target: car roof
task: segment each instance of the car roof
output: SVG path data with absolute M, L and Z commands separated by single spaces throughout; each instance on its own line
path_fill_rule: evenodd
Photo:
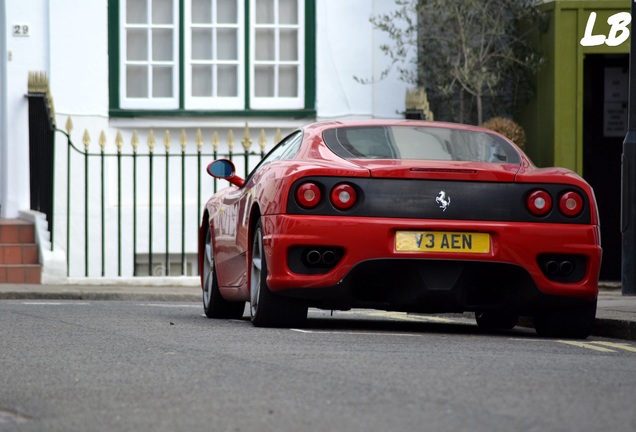
M 344 127 L 379 126 L 421 126 L 443 128 L 449 128 L 453 129 L 495 133 L 494 131 L 476 126 L 465 124 L 435 121 L 400 119 L 348 119 L 346 120 L 336 120 L 320 121 L 308 124 L 302 128 L 306 130 L 313 130 L 318 133 L 328 129 Z

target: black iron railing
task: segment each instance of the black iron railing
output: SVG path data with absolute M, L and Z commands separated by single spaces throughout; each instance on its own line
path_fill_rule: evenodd
M 247 174 L 264 155 L 267 142 L 265 131 L 261 131 L 258 151 L 251 151 L 252 141 L 247 123 L 241 143 L 244 151 L 234 151 L 235 138 L 232 130 L 228 131 L 227 142 L 221 145 L 218 133 L 214 132 L 210 143 L 205 144 L 201 130 L 196 131 L 194 141 L 189 143 L 187 131 L 182 130 L 179 139 L 180 150 L 174 151 L 170 131 L 164 132 L 162 145 L 158 145 L 154 132 L 149 130 L 144 146 L 135 130 L 126 142 L 119 131 L 110 146 L 104 132 L 100 133 L 98 141 L 99 151 L 91 151 L 91 138 L 87 130 L 82 136 L 83 150 L 72 141 L 73 122 L 69 117 L 65 130 L 55 129 L 66 137 L 66 161 L 55 160 L 56 165 L 66 168 L 66 197 L 61 196 L 64 188 L 55 190 L 57 200 L 66 200 L 65 217 L 58 217 L 59 224 L 51 226 L 51 232 L 66 230 L 67 275 L 72 276 L 126 276 L 123 264 L 132 259 L 132 276 L 171 275 L 170 265 L 180 260 L 180 275 L 186 275 L 186 254 L 197 252 L 187 250 L 187 239 L 195 237 L 200 218 L 203 201 L 220 186 L 204 172 L 207 164 L 217 158 L 228 158 Z M 141 254 L 147 262 L 148 271 L 140 275 L 136 263 Z M 74 248 L 83 248 L 83 262 L 73 258 Z M 196 215 L 191 215 L 194 206 L 186 204 L 196 195 Z M 157 266 L 157 259 L 162 259 L 162 271 L 153 271 Z M 92 260 L 99 260 L 98 275 Z M 274 142 L 280 140 L 280 131 L 276 131 Z M 169 240 L 176 238 L 178 243 L 174 245 Z M 139 198 L 142 193 L 147 194 L 144 199 Z M 106 260 L 116 260 L 116 265 Z

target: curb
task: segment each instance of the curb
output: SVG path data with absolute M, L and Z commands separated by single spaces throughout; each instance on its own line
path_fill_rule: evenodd
M 594 329 L 592 335 L 596 336 L 605 337 L 628 340 L 636 340 L 636 322 L 618 319 L 611 319 L 597 318 L 596 320 Z

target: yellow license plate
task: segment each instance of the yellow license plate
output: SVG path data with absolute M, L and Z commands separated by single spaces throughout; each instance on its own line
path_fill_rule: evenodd
M 462 232 L 419 231 L 418 231 L 396 231 L 395 243 L 396 251 L 403 252 L 437 252 L 460 253 L 486 253 L 490 252 L 490 235 L 486 233 Z

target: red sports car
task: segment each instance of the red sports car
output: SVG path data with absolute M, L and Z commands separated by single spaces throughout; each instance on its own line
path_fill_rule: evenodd
M 533 318 L 538 335 L 584 338 L 591 333 L 595 317 L 601 256 L 599 218 L 593 190 L 580 176 L 564 168 L 536 168 L 524 153 L 507 138 L 486 129 L 450 123 L 401 120 L 365 121 L 323 122 L 307 125 L 284 138 L 245 179 L 238 177 L 231 160 L 216 160 L 207 167 L 208 173 L 233 185 L 213 195 L 205 207 L 199 234 L 199 261 L 205 314 L 211 318 L 241 318 L 246 302 L 250 303 L 251 319 L 254 326 L 300 326 L 306 320 L 308 307 L 336 310 L 363 308 L 422 313 L 474 312 L 478 326 L 488 329 L 511 329 L 521 315 Z

